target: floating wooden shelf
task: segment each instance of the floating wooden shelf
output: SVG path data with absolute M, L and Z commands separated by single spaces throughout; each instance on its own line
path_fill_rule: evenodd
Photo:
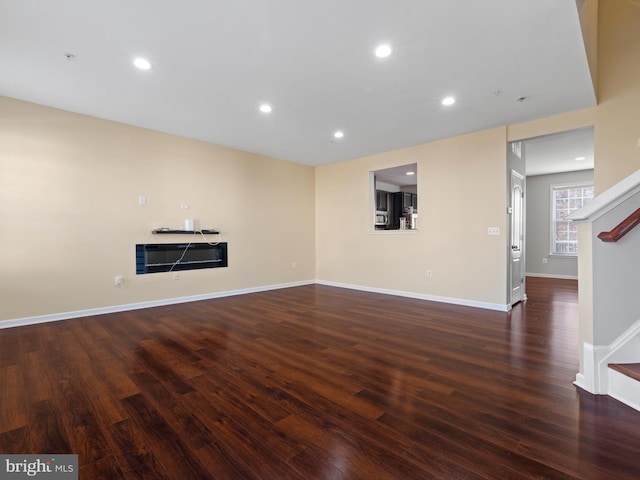
M 184 230 L 162 229 L 155 229 L 151 231 L 154 234 L 219 234 L 219 231 L 215 230 L 204 229 L 200 230 Z

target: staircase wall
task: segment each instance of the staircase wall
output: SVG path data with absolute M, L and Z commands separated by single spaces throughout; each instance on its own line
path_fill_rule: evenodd
M 637 227 L 616 243 L 603 242 L 596 237 L 601 231 L 609 231 L 640 207 L 640 193 L 637 193 L 601 217 L 594 221 L 592 228 L 593 239 L 592 244 L 593 279 L 593 345 L 609 345 L 632 326 L 640 316 L 640 227 Z M 640 361 L 640 350 L 637 357 Z
M 569 218 L 579 223 L 579 248 L 580 304 L 582 352 L 580 368 L 575 384 L 592 393 L 608 394 L 608 363 L 640 363 L 640 249 L 640 227 L 634 229 L 616 242 L 603 242 L 597 236 L 602 232 L 609 232 L 640 207 L 640 169 L 595 198 L 593 202 L 573 213 Z

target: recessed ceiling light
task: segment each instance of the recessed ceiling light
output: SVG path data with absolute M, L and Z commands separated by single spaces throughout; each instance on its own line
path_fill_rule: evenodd
M 151 63 L 147 60 L 143 58 L 136 58 L 133 63 L 138 68 L 142 70 L 147 70 L 151 69 Z
M 413 171 L 410 171 L 406 172 L 406 175 L 411 176 L 411 175 L 415 175 L 415 172 Z
M 272 106 L 268 104 L 261 104 L 259 108 L 260 111 L 264 113 L 268 113 L 272 112 Z
M 389 56 L 392 52 L 391 46 L 387 44 L 383 44 L 376 47 L 375 51 L 375 55 L 379 58 L 385 58 Z
M 344 133 L 341 131 L 337 131 L 334 133 L 334 137 L 337 138 L 342 138 L 344 137 Z
M 576 157 L 575 160 L 577 161 L 581 161 L 586 159 L 586 157 L 582 156 L 578 157 Z
M 445 97 L 442 101 L 442 105 L 449 106 L 454 104 L 456 100 L 455 99 L 454 97 L 448 96 L 449 97 Z

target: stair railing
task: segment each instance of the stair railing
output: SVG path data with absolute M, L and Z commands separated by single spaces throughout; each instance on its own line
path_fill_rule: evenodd
M 640 208 L 639 208 L 625 219 L 612 230 L 608 232 L 602 232 L 598 234 L 598 238 L 604 242 L 616 242 L 622 238 L 640 223 Z

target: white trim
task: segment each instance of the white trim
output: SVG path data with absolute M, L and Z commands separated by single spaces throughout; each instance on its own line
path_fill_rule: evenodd
M 577 210 L 566 218 L 578 222 L 592 222 L 621 204 L 626 200 L 640 191 L 640 170 L 638 170 L 622 180 L 601 194 L 596 196 L 592 202 L 585 206 Z
M 511 306 L 446 297 L 441 297 L 416 293 L 346 284 L 316 280 L 303 281 L 226 291 L 157 300 L 74 311 L 4 320 L 0 320 L 0 330 L 3 329 L 65 320 L 84 317 L 162 306 L 205 300 L 293 287 L 313 284 L 317 284 L 364 291 L 375 293 L 386 294 L 439 302 L 505 312 L 511 310 Z
M 594 180 L 582 181 L 565 183 L 551 184 L 549 185 L 550 189 L 550 197 L 549 201 L 550 211 L 550 225 L 549 223 L 550 233 L 549 243 L 550 249 L 550 255 L 557 257 L 562 257 L 577 258 L 577 253 L 562 253 L 554 252 L 556 231 L 556 203 L 554 194 L 556 190 L 575 188 L 594 187 Z M 570 216 L 561 221 L 570 221 Z M 593 202 L 593 200 L 587 204 L 587 205 Z M 595 191 L 594 193 L 594 199 L 595 197 Z
M 640 344 L 640 320 L 638 320 L 626 331 L 608 346 L 594 346 L 585 342 L 583 346 L 583 372 L 576 375 L 575 385 L 593 394 L 606 394 L 640 412 L 640 382 L 608 367 L 610 363 L 635 363 L 639 360 L 638 348 Z
M 638 351 L 638 346 L 640 343 L 640 320 L 638 320 L 627 330 L 609 345 L 605 346 L 595 346 L 588 343 L 583 343 L 583 371 L 581 380 L 579 386 L 591 393 L 600 394 L 609 394 L 609 363 L 628 363 L 637 362 L 639 357 Z
M 410 235 L 419 233 L 419 229 L 407 229 L 403 230 L 399 229 L 392 229 L 388 230 L 369 230 L 367 233 L 375 235 Z
M 609 395 L 619 401 L 640 412 L 640 382 L 617 371 L 610 368 L 608 369 L 609 379 Z
M 615 340 L 610 344 L 609 349 L 613 352 L 617 351 L 629 342 L 636 338 L 640 335 L 640 319 L 633 324 Z
M 587 384 L 586 383 L 585 376 L 581 373 L 577 373 L 576 376 L 576 380 L 572 383 L 576 386 L 586 391 L 591 392 L 591 390 Z
M 610 350 L 608 346 L 597 346 L 584 342 L 583 345 L 583 371 L 581 377 L 576 376 L 576 380 L 575 384 L 587 391 L 593 394 L 608 394 L 607 377 L 607 372 L 608 368 L 605 363 L 602 370 L 603 360 L 609 356 Z
M 312 280 L 306 281 L 295 282 L 242 289 L 179 297 L 105 307 L 29 317 L 5 320 L 0 322 L 0 329 L 66 320 L 76 318 L 106 314 L 162 306 L 219 298 L 230 296 L 246 294 L 313 284 L 316 283 Z
M 584 341 L 583 346 L 583 370 L 581 382 L 581 387 L 591 393 L 598 393 L 596 386 L 596 368 L 597 362 L 594 350 L 594 346 Z
M 532 273 L 528 272 L 524 275 L 530 277 L 550 278 L 559 279 L 578 280 L 579 276 L 567 275 L 548 274 L 538 273 Z
M 385 289 L 358 285 L 327 281 L 317 280 L 317 284 L 336 287 L 382 294 L 399 296 L 417 299 L 472 307 L 506 312 L 511 310 L 511 305 L 507 305 L 448 297 L 443 297 L 404 291 Z

